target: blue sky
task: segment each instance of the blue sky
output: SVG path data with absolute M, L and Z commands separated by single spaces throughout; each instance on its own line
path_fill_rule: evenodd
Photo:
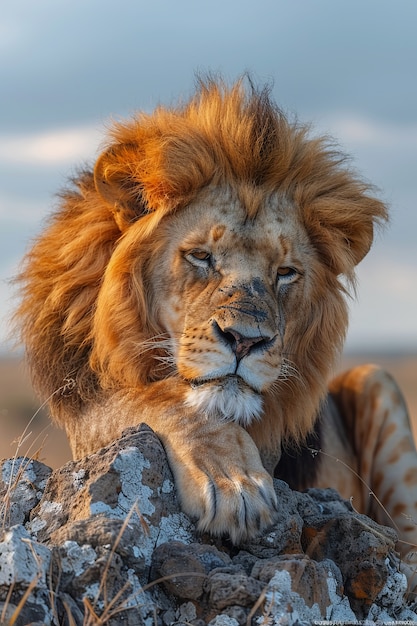
M 79 164 L 95 161 L 108 120 L 122 118 L 136 109 L 151 110 L 155 105 L 186 97 L 192 92 L 195 71 L 218 71 L 231 80 L 248 69 L 258 82 L 274 81 L 274 98 L 285 111 L 313 124 L 314 131 L 332 134 L 353 158 L 353 165 L 380 189 L 380 196 L 391 205 L 391 227 L 379 235 L 372 251 L 358 269 L 359 284 L 357 301 L 351 305 L 351 321 L 347 347 L 370 349 L 398 348 L 417 349 L 417 44 L 417 0 L 212 0 L 208 2 L 192 0 L 161 1 L 120 0 L 116 3 L 105 0 L 3 0 L 0 31 L 0 346 L 6 347 L 7 322 L 13 302 L 8 279 L 16 273 L 20 258 L 55 202 L 54 195 Z

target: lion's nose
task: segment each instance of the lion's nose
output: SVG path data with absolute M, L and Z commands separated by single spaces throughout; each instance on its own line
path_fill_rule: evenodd
M 242 333 L 231 327 L 227 327 L 223 329 L 215 322 L 215 327 L 218 334 L 223 341 L 227 343 L 239 360 L 243 359 L 255 346 L 259 348 L 262 345 L 266 346 L 271 341 L 269 337 L 267 338 L 260 336 L 249 337 L 242 334 Z

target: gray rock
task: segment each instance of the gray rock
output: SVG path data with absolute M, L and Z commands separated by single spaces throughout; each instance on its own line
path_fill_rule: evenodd
M 230 557 L 213 546 L 196 543 L 186 545 L 177 541 L 173 541 L 162 544 L 153 551 L 152 574 L 153 579 L 164 579 L 162 583 L 166 590 L 178 598 L 197 601 L 202 597 L 208 573 L 214 569 L 223 567 L 231 563 Z
M 205 591 L 208 597 L 208 603 L 211 609 L 221 611 L 227 607 L 230 607 L 235 605 L 243 607 L 253 606 L 257 601 L 262 593 L 264 585 L 258 580 L 243 573 L 237 572 L 221 572 L 213 571 L 207 578 L 205 585 Z
M 16 457 L 1 462 L 0 487 L 0 516 L 3 528 L 25 523 L 29 518 L 30 513 L 40 500 L 48 479 L 52 472 L 51 468 L 35 460 L 24 457 Z
M 50 550 L 45 546 L 33 541 L 29 534 L 22 525 L 16 525 L 4 531 L 0 545 L 0 587 L 6 587 L 12 583 L 24 587 L 28 587 L 36 578 L 36 587 L 45 589 L 47 588 L 45 572 L 49 567 L 51 556 Z
M 194 526 L 181 510 L 163 447 L 153 432 L 146 425 L 127 430 L 119 440 L 95 454 L 76 462 L 71 462 L 54 472 L 35 461 L 20 459 L 3 462 L 3 533 L 0 539 L 0 608 L 6 620 L 17 612 L 16 626 L 30 623 L 56 626 L 66 623 L 81 625 L 88 619 L 114 626 L 126 624 L 145 626 L 178 624 L 240 626 L 244 624 L 305 624 L 319 619 L 355 623 L 360 619 L 380 622 L 398 620 L 417 621 L 417 614 L 406 603 L 406 581 L 393 550 L 396 539 L 394 532 L 357 513 L 332 490 L 311 490 L 304 494 L 292 491 L 281 481 L 274 481 L 281 512 L 276 523 L 257 539 L 237 547 L 225 541 L 198 534 Z
M 149 565 L 153 547 L 166 541 L 180 539 L 187 543 L 193 540 L 195 533 L 194 527 L 182 512 L 176 497 L 175 487 L 162 444 L 149 427 L 143 425 L 136 429 L 128 429 L 119 440 L 95 454 L 77 462 L 70 462 L 52 474 L 41 500 L 31 515 L 30 530 L 43 542 L 53 542 L 53 535 L 65 525 L 99 516 L 103 519 L 120 520 L 126 525 L 136 525 L 138 533 L 136 550 L 142 551 Z
M 33 540 L 23 526 L 16 525 L 3 532 L 0 544 L 0 602 L 1 610 L 9 620 L 15 611 L 19 615 L 15 623 L 19 626 L 30 624 L 52 624 L 52 613 L 47 578 L 51 560 L 51 552 L 47 547 L 39 544 Z M 22 607 L 18 608 L 21 599 L 27 590 L 30 591 L 27 600 Z
M 229 615 L 223 613 L 218 615 L 215 618 L 210 621 L 208 626 L 239 626 L 239 622 L 234 618 L 229 616 Z

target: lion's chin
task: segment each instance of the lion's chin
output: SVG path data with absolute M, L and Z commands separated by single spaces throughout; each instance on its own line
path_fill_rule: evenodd
M 194 409 L 211 417 L 216 417 L 228 421 L 235 421 L 245 427 L 250 425 L 255 420 L 260 419 L 263 408 L 262 397 L 240 377 L 230 375 L 225 377 L 208 380 L 200 380 L 192 382 L 186 400 L 186 404 Z

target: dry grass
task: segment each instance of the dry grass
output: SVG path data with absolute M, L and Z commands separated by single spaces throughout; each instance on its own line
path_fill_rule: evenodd
M 38 411 L 40 403 L 32 389 L 29 376 L 24 364 L 20 359 L 9 357 L 2 357 L 0 361 L 0 427 L 2 435 L 0 441 L 0 459 L 14 457 L 19 447 L 18 455 L 27 455 L 37 459 L 54 468 L 59 467 L 72 457 L 70 452 L 65 433 L 50 422 L 46 410 Z M 22 435 L 35 413 L 35 418 L 26 432 L 24 441 L 21 440 Z

